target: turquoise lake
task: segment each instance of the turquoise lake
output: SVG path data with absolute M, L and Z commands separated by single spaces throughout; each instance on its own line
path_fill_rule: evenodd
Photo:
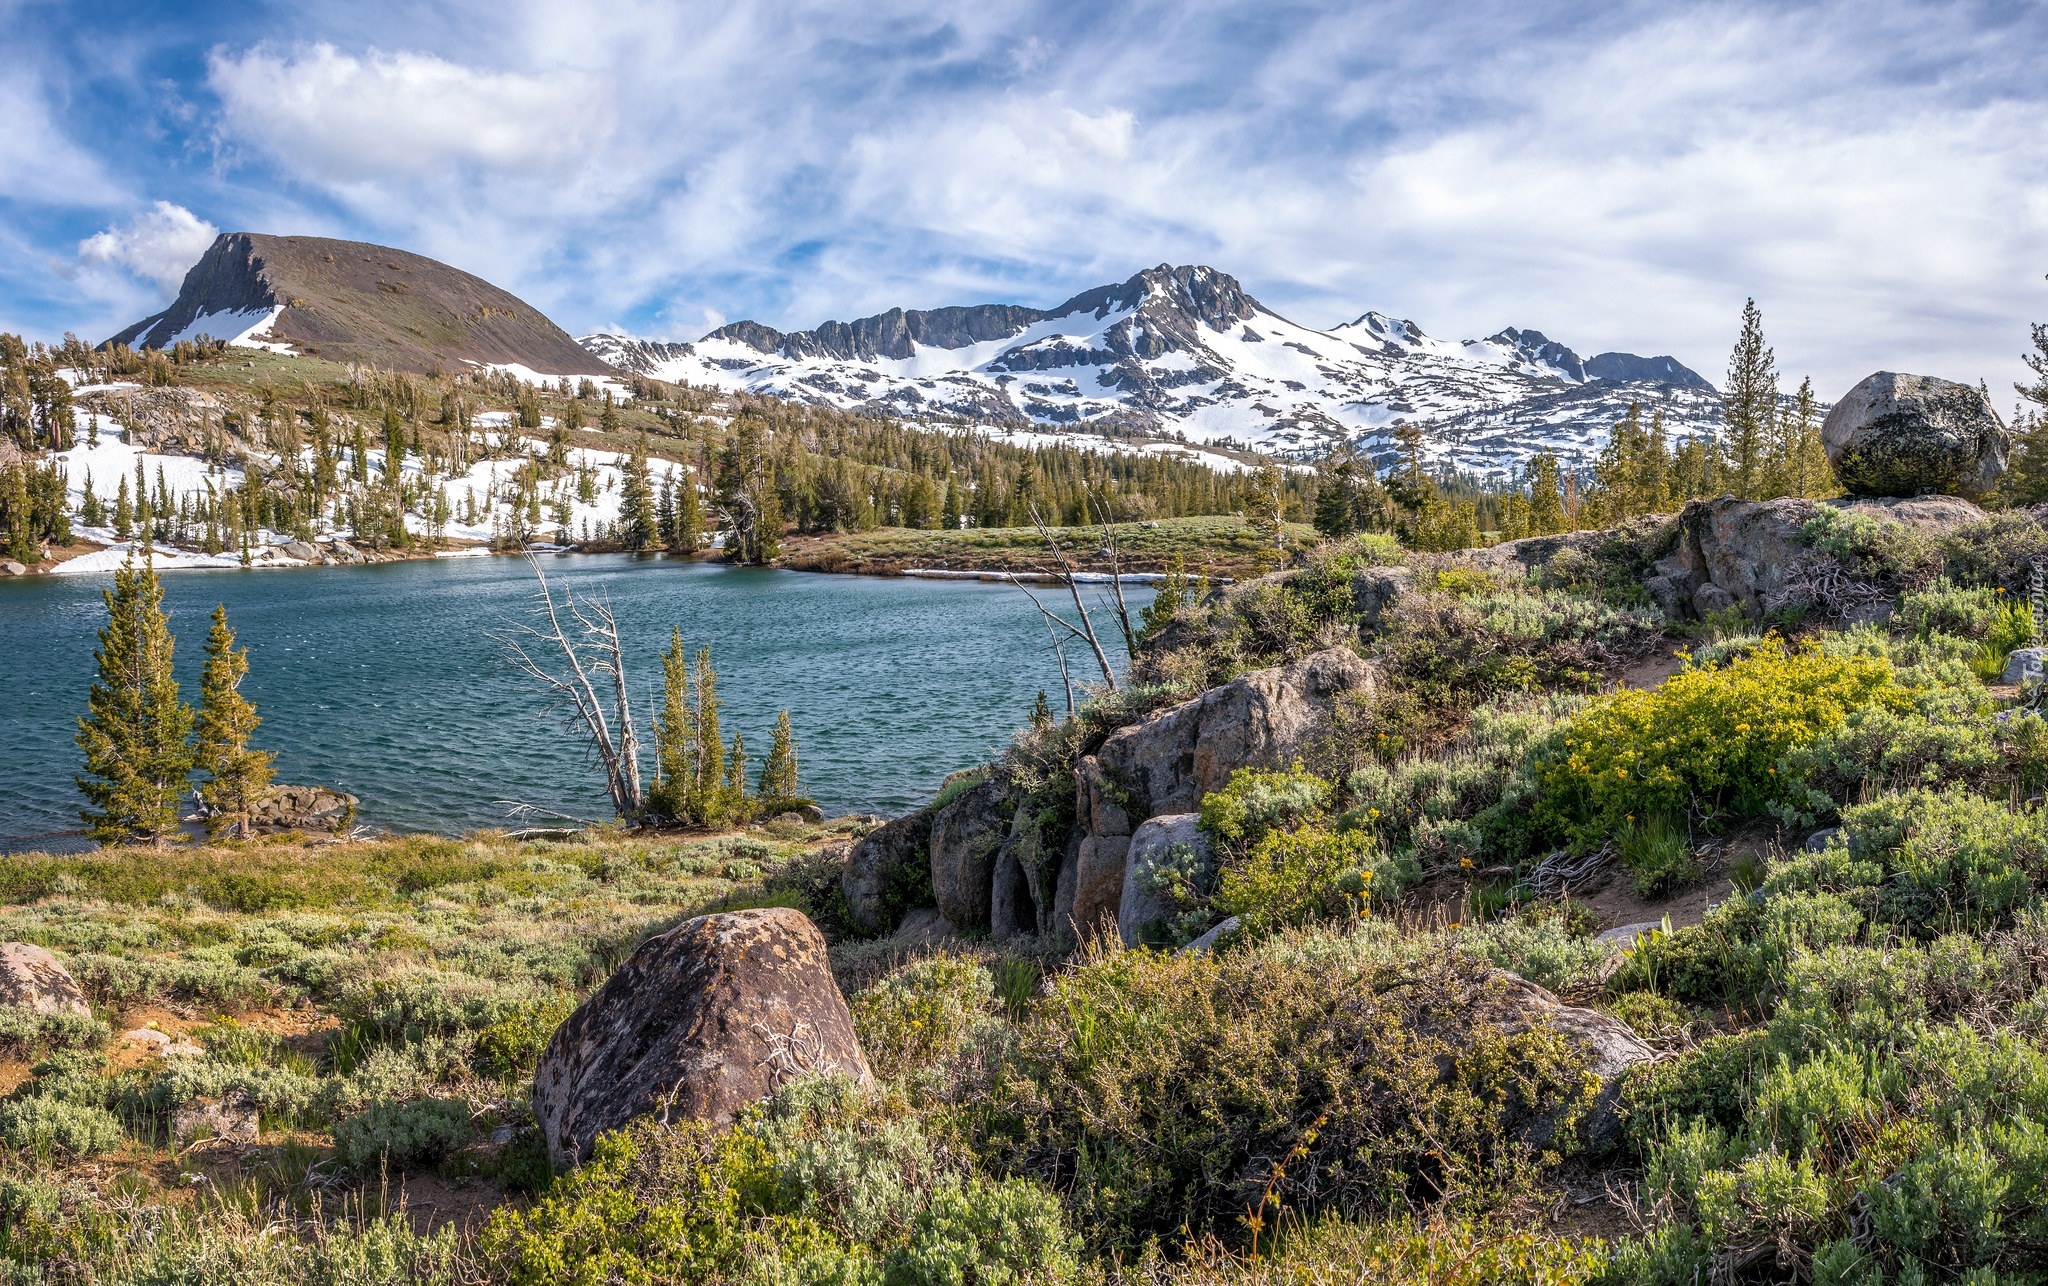
M 590 819 L 608 816 L 606 797 L 577 736 L 546 711 L 537 690 L 511 670 L 491 633 L 532 618 L 534 578 L 522 559 L 491 557 L 293 570 L 180 571 L 162 576 L 187 700 L 195 700 L 208 614 L 223 602 L 251 661 L 243 688 L 265 720 L 256 744 L 277 754 L 278 780 L 325 785 L 359 796 L 361 822 L 405 833 L 516 825 L 500 801 L 519 800 Z M 554 588 L 607 598 L 621 623 L 643 741 L 660 682 L 659 652 L 677 626 L 691 649 L 708 642 L 719 672 L 725 734 L 742 733 L 757 771 L 779 708 L 791 710 L 805 789 L 829 811 L 901 812 L 930 797 L 945 773 L 986 760 L 1026 718 L 1041 689 L 1061 708 L 1060 678 L 1040 616 L 1017 588 L 991 583 L 824 575 L 720 566 L 651 556 L 573 555 L 542 560 Z M 0 719 L 8 754 L 0 795 L 0 840 L 77 829 L 75 720 L 84 708 L 108 576 L 75 576 L 0 581 L 0 641 L 7 678 Z M 1126 590 L 1135 612 L 1152 591 Z M 1097 629 L 1114 633 L 1108 614 L 1096 608 Z

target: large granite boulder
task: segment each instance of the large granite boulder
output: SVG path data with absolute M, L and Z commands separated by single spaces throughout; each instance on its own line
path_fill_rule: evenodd
M 1937 378 L 1880 371 L 1861 381 L 1832 408 L 1822 427 L 1822 444 L 1842 485 L 1854 495 L 1875 496 L 1953 495 L 1976 501 L 1988 494 L 2006 469 L 2009 442 L 2005 428 L 1986 397 L 1975 387 Z
M 81 989 L 63 964 L 46 948 L 21 942 L 0 943 L 0 1006 L 21 1008 L 44 1014 L 90 1017 L 90 1009 Z
M 1677 538 L 1671 553 L 1656 564 L 1644 583 L 1646 591 L 1667 618 L 1678 622 L 1737 606 L 1753 618 L 1792 599 L 1797 583 L 1811 572 L 1811 553 L 1804 536 L 1804 525 L 1822 510 L 1818 503 L 1802 499 L 1748 501 L 1727 495 L 1688 503 L 1677 519 Z M 1853 513 L 1930 530 L 1943 530 L 1985 518 L 1983 511 L 1967 501 L 1950 496 L 1931 496 L 1853 501 L 1836 506 Z
M 1332 648 L 1285 666 L 1249 673 L 1111 735 L 1094 755 L 1083 757 L 1077 769 L 1077 828 L 1082 838 L 1076 856 L 1075 893 L 1068 928 L 1083 935 L 1118 924 L 1131 837 L 1137 825 L 1159 814 L 1195 812 L 1203 796 L 1226 785 L 1232 773 L 1243 767 L 1282 768 L 1306 750 L 1340 696 L 1375 690 L 1374 670 L 1349 649 Z
M 556 1030 L 538 1064 L 532 1101 L 550 1156 L 559 1167 L 589 1158 L 596 1137 L 647 1113 L 727 1124 L 748 1104 L 767 1097 L 787 1078 L 836 1071 L 868 1083 L 873 1077 L 856 1037 L 849 1011 L 829 969 L 825 939 L 807 917 L 790 908 L 770 908 L 701 916 L 646 942 Z
M 932 821 L 929 846 L 934 899 L 943 917 L 962 932 L 990 929 L 992 888 L 998 853 L 1010 832 L 1014 806 L 1007 789 L 991 775 L 968 787 L 937 812 Z
M 1140 824 L 1129 841 L 1118 915 L 1118 930 L 1125 946 L 1134 946 L 1156 933 L 1177 910 L 1167 898 L 1152 889 L 1153 877 L 1160 868 L 1185 853 L 1203 875 L 1213 870 L 1214 856 L 1209 840 L 1199 827 L 1200 814 L 1186 813 L 1154 817 Z
M 1054 843 L 1043 833 L 1034 809 L 1017 808 L 1007 835 L 996 855 L 990 898 L 990 929 L 996 937 L 1058 933 L 1070 922 L 1078 867 L 1079 836 L 1065 835 L 1063 843 Z
M 891 911 L 891 891 L 922 884 L 930 867 L 930 840 L 934 817 L 928 807 L 888 822 L 856 841 L 849 851 L 840 880 L 851 920 L 868 932 L 882 932 L 896 927 L 884 921 Z

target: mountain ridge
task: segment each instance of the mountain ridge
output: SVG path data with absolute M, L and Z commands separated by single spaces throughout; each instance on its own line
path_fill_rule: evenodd
M 689 343 L 649 341 L 615 333 L 583 336 L 578 342 L 613 366 L 636 373 L 910 417 L 947 414 L 1023 427 L 1130 430 L 1309 457 L 1348 447 L 1389 460 L 1397 426 L 1422 423 L 1435 459 L 1478 474 L 1511 474 L 1539 450 L 1554 450 L 1570 465 L 1586 465 L 1632 400 L 1664 411 L 1675 437 L 1712 431 L 1719 418 L 1719 392 L 1673 357 L 1607 351 L 1587 358 L 1538 331 L 1508 327 L 1481 341 L 1435 340 L 1413 322 L 1372 311 L 1324 332 L 1298 325 L 1263 305 L 1229 275 L 1209 266 L 1160 264 L 1119 283 L 1091 288 L 1047 310 L 1013 303 L 900 309 L 787 333 L 751 320 L 726 324 Z

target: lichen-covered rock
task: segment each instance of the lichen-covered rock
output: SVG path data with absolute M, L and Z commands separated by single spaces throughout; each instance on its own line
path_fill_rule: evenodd
M 851 920 L 868 932 L 883 932 L 895 926 L 884 922 L 892 910 L 891 890 L 920 887 L 928 880 L 933 813 L 928 807 L 890 821 L 869 832 L 850 847 L 840 880 Z M 899 912 L 908 907 L 894 907 Z
M 1213 868 L 1214 858 L 1210 842 L 1199 826 L 1199 814 L 1188 813 L 1153 817 L 1140 825 L 1130 839 L 1118 916 L 1119 934 L 1127 947 L 1151 940 L 1176 910 L 1173 903 L 1152 888 L 1154 874 L 1184 848 L 1196 871 L 1205 873 Z
M 989 930 L 991 922 L 991 893 L 997 855 L 1009 833 L 1013 806 L 1007 789 L 992 776 L 967 788 L 936 813 L 932 822 L 929 846 L 934 899 L 942 915 L 961 932 Z
M 2048 648 L 2030 647 L 2015 650 L 2009 653 L 2000 680 L 2002 684 L 2018 685 L 2048 681 Z
M 1822 443 L 1839 480 L 1853 494 L 1868 496 L 1956 495 L 1975 501 L 1988 494 L 2006 469 L 2009 441 L 2004 427 L 1986 397 L 1975 387 L 1937 378 L 1880 371 L 1861 381 L 1832 408 L 1822 427 Z
M 1675 546 L 1644 581 L 1645 590 L 1667 618 L 1676 621 L 1696 618 L 1737 606 L 1753 618 L 1788 601 L 1812 565 L 1804 528 L 1823 508 L 1811 500 L 1789 498 L 1750 502 L 1726 496 L 1689 502 L 1678 516 Z M 1847 512 L 1930 530 L 1943 530 L 1986 518 L 1975 505 L 1948 495 L 1830 503 Z
M 66 1014 L 90 1018 L 90 1008 L 78 984 L 62 963 L 44 947 L 20 942 L 0 943 L 0 1006 L 17 1007 L 45 1014 Z
M 1129 835 L 1090 835 L 1081 839 L 1077 853 L 1075 891 L 1066 930 L 1078 938 L 1087 938 L 1098 933 L 1117 932 L 1120 903 L 1125 876 L 1125 863 L 1130 845 Z
M 221 1098 L 197 1100 L 178 1108 L 173 1115 L 172 1133 L 178 1141 L 187 1143 L 203 1139 L 251 1145 L 259 1138 L 260 1119 L 257 1103 L 244 1091 L 236 1090 Z
M 809 919 L 791 908 L 770 908 L 701 916 L 646 942 L 557 1029 L 538 1063 L 532 1102 L 550 1155 L 557 1165 L 573 1165 L 590 1156 L 595 1137 L 651 1112 L 673 1120 L 732 1121 L 744 1106 L 769 1096 L 787 1078 L 836 1071 L 866 1083 L 873 1078 L 828 965 L 825 939 Z

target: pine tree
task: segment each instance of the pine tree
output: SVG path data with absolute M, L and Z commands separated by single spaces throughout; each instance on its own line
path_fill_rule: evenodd
M 697 729 L 688 656 L 678 627 L 663 655 L 663 702 L 655 717 L 655 756 L 656 784 L 648 799 L 657 812 L 677 821 L 691 817 L 697 783 L 697 771 L 694 757 Z
M 660 534 L 653 498 L 646 439 L 644 434 L 636 443 L 622 467 L 620 522 L 622 543 L 629 549 L 642 550 L 656 547 Z
M 712 665 L 710 647 L 701 644 L 697 654 L 694 678 L 694 716 L 696 731 L 693 757 L 695 770 L 693 788 L 694 812 L 719 799 L 725 774 L 725 757 L 720 728 L 720 701 L 717 691 L 717 673 Z M 700 820 L 710 820 L 699 812 Z
M 1349 535 L 1355 528 L 1353 505 L 1355 497 L 1355 465 L 1347 459 L 1324 471 L 1318 488 L 1312 523 L 1321 535 L 1334 539 Z
M 1752 299 L 1747 301 L 1743 312 L 1741 333 L 1731 356 L 1723 402 L 1727 433 L 1725 442 L 1727 486 L 1738 496 L 1747 499 L 1760 498 L 1765 490 L 1770 446 L 1777 410 L 1778 388 L 1773 351 L 1765 344 L 1759 311 Z
M 195 766 L 205 775 L 197 793 L 212 814 L 208 829 L 217 835 L 231 827 L 245 834 L 248 816 L 271 779 L 272 755 L 250 748 L 247 742 L 261 721 L 253 704 L 239 693 L 239 684 L 248 671 L 246 650 L 236 650 L 224 606 L 217 605 L 209 632 L 193 744 Z
M 89 467 L 85 472 L 80 510 L 80 516 L 83 523 L 88 526 L 95 527 L 103 526 L 105 521 L 104 505 L 95 494 Z
M 727 816 L 744 815 L 749 798 L 747 786 L 747 755 L 742 735 L 736 733 L 727 756 L 727 773 L 720 799 L 722 810 Z
M 1530 498 L 1528 529 L 1530 535 L 1558 534 L 1566 529 L 1565 510 L 1559 487 L 1559 466 L 1556 456 L 1548 451 L 1533 456 L 1529 464 Z
M 693 554 L 701 548 L 703 536 L 703 511 L 694 476 L 686 466 L 678 488 L 674 533 L 670 543 L 672 547 L 682 552 Z
M 1789 413 L 1780 415 L 1783 462 L 1780 471 L 1781 494 L 1797 497 L 1818 498 L 1834 494 L 1837 490 L 1820 432 L 1821 422 L 1811 381 L 1809 377 L 1802 380 Z
M 757 793 L 763 799 L 787 800 L 798 797 L 800 793 L 798 755 L 788 710 L 778 712 L 771 748 L 763 764 L 758 781 Z
M 88 694 L 88 713 L 80 718 L 76 740 L 85 758 L 85 774 L 76 781 L 91 807 L 80 814 L 93 838 L 110 841 L 137 836 L 159 841 L 178 829 L 178 805 L 194 760 L 188 741 L 194 714 L 181 699 L 173 670 L 174 639 L 162 606 L 162 589 L 146 551 L 139 567 L 131 556 L 116 573 L 114 589 L 103 592 L 110 620 L 99 633 L 98 676 Z

